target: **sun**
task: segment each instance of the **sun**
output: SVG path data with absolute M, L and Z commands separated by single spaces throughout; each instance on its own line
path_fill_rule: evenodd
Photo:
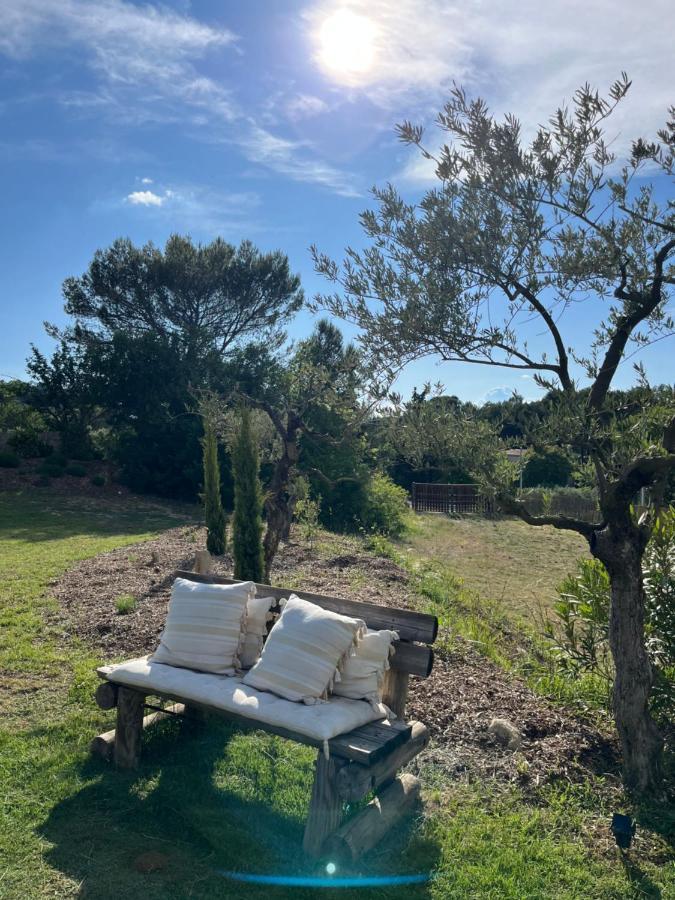
M 376 30 L 374 23 L 368 18 L 344 8 L 335 12 L 325 19 L 319 28 L 318 37 L 319 46 L 318 55 L 319 62 L 332 75 L 347 80 L 351 80 L 367 72 L 373 67 L 376 54 L 375 42 Z

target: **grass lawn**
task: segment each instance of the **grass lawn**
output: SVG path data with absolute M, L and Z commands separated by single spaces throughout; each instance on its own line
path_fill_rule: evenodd
M 273 737 L 232 733 L 225 725 L 214 723 L 204 732 L 182 733 L 180 723 L 166 721 L 148 738 L 140 771 L 120 774 L 87 752 L 91 736 L 111 726 L 112 716 L 97 709 L 90 697 L 97 682 L 92 669 L 98 660 L 66 634 L 48 597 L 48 582 L 83 557 L 151 537 L 159 530 L 182 522 L 165 509 L 140 503 L 131 507 L 40 496 L 0 495 L 0 674 L 2 689 L 2 717 L 0 727 L 0 897 L 13 900 L 50 897 L 125 898 L 263 898 L 320 897 L 364 898 L 571 898 L 675 897 L 675 875 L 666 860 L 623 865 L 607 846 L 606 823 L 610 810 L 595 787 L 550 786 L 537 797 L 524 797 L 515 789 L 497 792 L 488 785 L 453 782 L 431 765 L 422 773 L 428 811 L 393 848 L 375 853 L 351 874 L 382 875 L 414 872 L 434 875 L 428 883 L 412 887 L 346 890 L 259 886 L 231 879 L 229 872 L 316 875 L 299 854 L 311 778 L 312 751 Z
M 405 547 L 411 547 L 416 557 L 435 561 L 447 565 L 469 590 L 474 591 L 484 599 L 498 603 L 506 614 L 531 620 L 532 613 L 543 614 L 556 599 L 556 588 L 567 574 L 575 571 L 577 560 L 588 553 L 587 542 L 574 532 L 562 532 L 549 527 L 533 527 L 515 518 L 486 519 L 478 516 L 454 519 L 441 515 L 424 514 L 415 516 L 403 543 Z

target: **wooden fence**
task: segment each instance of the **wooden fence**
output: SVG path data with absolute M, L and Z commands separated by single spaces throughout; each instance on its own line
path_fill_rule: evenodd
M 477 485 L 469 484 L 439 484 L 414 482 L 412 486 L 412 507 L 415 512 L 435 512 L 460 514 L 465 513 L 488 513 L 492 511 L 492 503 L 480 493 Z

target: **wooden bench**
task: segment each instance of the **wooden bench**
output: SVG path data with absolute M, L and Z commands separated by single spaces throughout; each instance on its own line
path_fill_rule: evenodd
M 429 677 L 433 663 L 433 651 L 430 645 L 436 640 L 438 625 L 436 617 L 420 613 L 266 585 L 256 585 L 259 596 L 274 596 L 278 604 L 273 615 L 279 615 L 278 601 L 293 593 L 326 609 L 363 619 L 371 629 L 394 629 L 399 635 L 385 680 L 383 702 L 395 712 L 398 718 L 390 723 L 374 722 L 329 740 L 329 758 L 324 757 L 320 742 L 286 729 L 266 724 L 177 696 L 152 694 L 172 703 L 164 708 L 146 703 L 146 696 L 140 691 L 114 683 L 106 669 L 96 670 L 103 680 L 96 692 L 96 701 L 102 709 L 117 708 L 116 729 L 94 738 L 91 751 L 112 759 L 119 768 L 136 768 L 139 762 L 142 732 L 164 715 L 200 717 L 207 713 L 227 718 L 244 728 L 264 731 L 319 748 L 303 847 L 308 856 L 318 857 L 325 853 L 354 859 L 374 846 L 396 821 L 408 812 L 418 798 L 420 786 L 417 778 L 408 774 L 398 775 L 399 769 L 415 757 L 429 742 L 428 730 L 422 723 L 405 721 L 405 709 L 410 676 Z M 234 584 L 235 579 L 177 570 L 176 576 L 203 583 Z M 343 823 L 345 804 L 358 802 L 370 792 L 375 792 L 375 798 L 356 815 Z

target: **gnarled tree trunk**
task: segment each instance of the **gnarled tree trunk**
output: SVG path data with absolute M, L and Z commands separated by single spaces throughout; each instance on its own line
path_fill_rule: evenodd
M 625 786 L 639 793 L 649 793 L 658 787 L 661 775 L 661 759 L 663 740 L 649 712 L 649 697 L 652 684 L 652 671 L 645 645 L 644 621 L 645 601 L 642 572 L 642 559 L 648 538 L 642 528 L 630 521 L 630 514 L 627 510 L 622 523 L 609 525 L 597 534 L 591 546 L 592 554 L 604 563 L 610 576 L 611 594 L 609 629 L 609 642 L 615 668 L 613 695 L 614 718 L 622 745 Z
M 265 582 L 269 582 L 271 567 L 280 543 L 288 534 L 293 513 L 293 507 L 290 486 L 293 469 L 297 465 L 299 454 L 297 435 L 298 428 L 293 421 L 289 423 L 284 435 L 280 435 L 283 445 L 282 454 L 275 467 L 270 486 L 265 499 L 266 529 L 263 545 L 264 559 L 264 574 Z

